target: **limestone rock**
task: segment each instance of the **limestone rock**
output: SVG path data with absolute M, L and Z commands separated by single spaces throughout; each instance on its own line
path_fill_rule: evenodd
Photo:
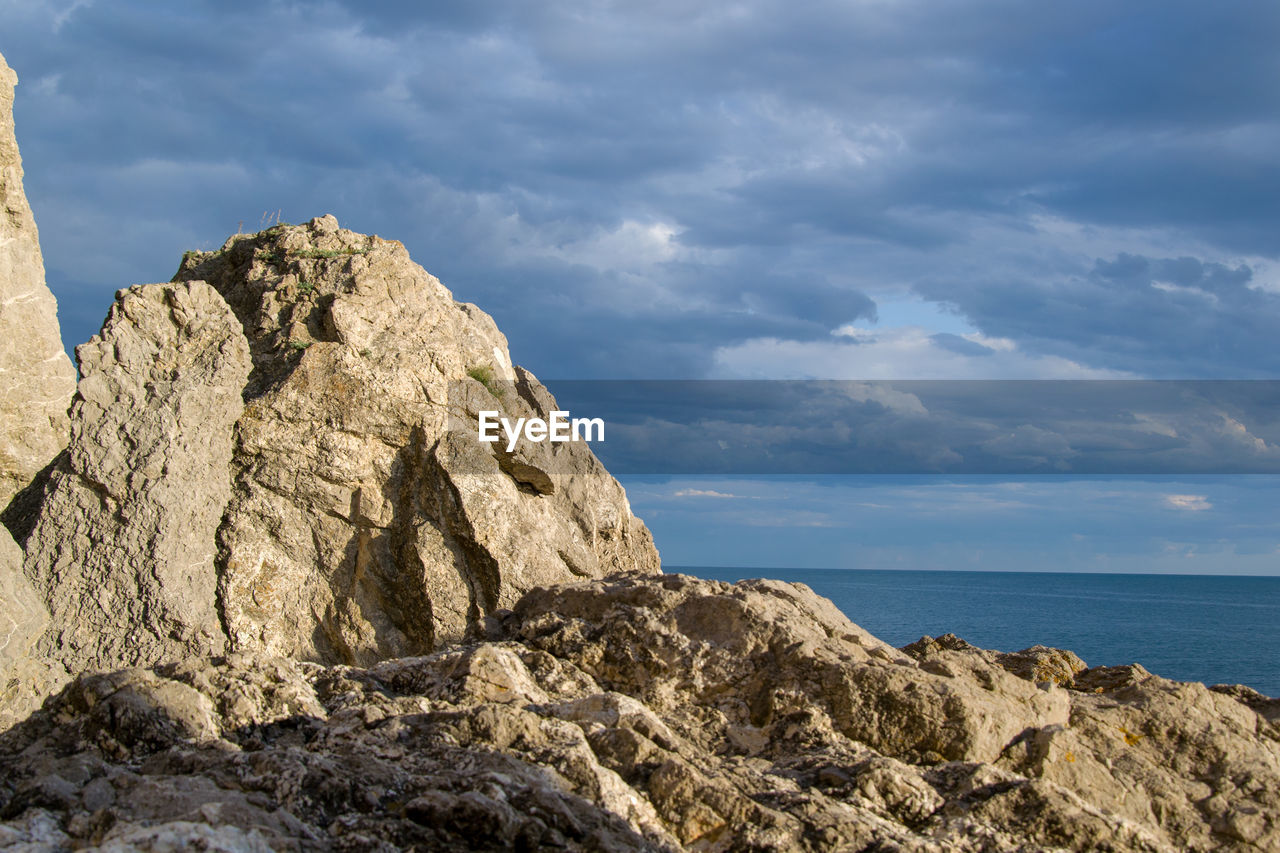
M 726 726 L 762 728 L 790 715 L 820 709 L 841 733 L 894 757 L 994 760 L 1009 741 L 1028 727 L 1066 723 L 1068 712 L 1066 695 L 1045 692 L 997 668 L 954 665 L 944 668 L 925 668 L 860 629 L 805 586 L 753 580 L 733 587 L 714 587 L 676 575 L 650 583 L 618 581 L 534 590 L 516 608 L 522 640 L 559 656 L 576 655 L 584 647 L 598 649 L 599 658 L 583 665 L 604 688 L 639 696 L 649 706 L 673 714 L 727 685 L 735 684 L 732 701 L 725 695 L 717 702 Z
M 48 624 L 48 611 L 22 571 L 23 554 L 4 528 L 0 526 L 0 731 L 7 728 L 30 713 L 39 704 L 37 700 L 58 687 L 62 681 L 60 669 L 54 669 L 32 658 L 32 649 Z
M 0 510 L 67 444 L 68 426 L 67 410 L 76 382 L 76 373 L 63 349 L 54 298 L 45 283 L 45 274 L 34 218 L 24 193 L 22 164 L 16 141 L 12 108 L 17 77 L 0 55 Z
M 952 634 L 946 634 L 937 638 L 926 636 L 904 647 L 902 651 L 922 663 L 944 659 L 952 652 L 975 656 L 992 665 L 997 666 L 1019 677 L 1037 684 L 1053 684 L 1061 686 L 1075 686 L 1075 677 L 1088 669 L 1087 664 L 1071 651 L 1037 645 L 1015 652 L 997 652 L 981 649 Z
M 79 678 L 23 724 L 0 736 L 0 840 L 57 845 L 187 843 L 213 849 L 471 849 L 1023 851 L 1027 850 L 1192 851 L 1276 849 L 1280 842 L 1280 744 L 1249 704 L 1267 701 L 1242 691 L 1217 692 L 1152 676 L 1099 694 L 1016 678 L 985 652 L 954 638 L 938 638 L 921 661 L 872 638 L 803 586 L 757 581 L 732 585 L 683 577 L 629 575 L 538 590 L 490 618 L 491 639 L 363 668 L 302 663 L 248 653 Z M 992 716 L 1018 714 L 1016 724 L 1001 728 Z
M 14 665 L 29 655 L 31 647 L 43 631 L 48 621 L 48 612 L 22 571 L 23 554 L 4 528 L 0 528 L 0 678 L 4 678 Z
M 501 458 L 477 440 L 475 413 L 484 408 L 529 417 L 555 403 L 532 374 L 512 365 L 505 339 L 486 313 L 457 301 L 441 283 L 412 261 L 401 244 L 342 230 L 331 215 L 302 226 L 280 226 L 255 235 L 236 235 L 218 252 L 189 254 L 174 280 L 205 279 L 227 300 L 246 330 L 255 363 L 236 430 L 235 489 L 219 535 L 222 611 L 234 647 L 317 661 L 354 663 L 422 653 L 462 638 L 470 622 L 512 604 L 533 586 L 622 570 L 658 571 L 659 562 L 649 532 L 631 512 L 622 489 L 581 442 L 523 455 L 536 464 Z
M 1087 665 L 1074 652 L 1038 645 L 1017 652 L 1007 653 L 998 653 L 995 657 L 996 663 L 1017 676 L 1036 683 L 1052 683 L 1063 686 L 1072 686 L 1076 675 L 1088 669 Z
M 119 293 L 100 334 L 77 349 L 82 375 L 72 409 L 71 445 L 50 474 L 35 523 L 26 541 L 25 571 L 50 609 L 50 625 L 37 650 L 75 673 L 223 651 L 226 640 L 216 608 L 215 535 L 231 492 L 232 429 L 244 406 L 240 394 L 250 370 L 249 348 L 237 320 L 215 289 L 201 282 L 137 286 Z
M 77 350 L 83 375 L 71 411 L 70 446 L 9 506 L 4 519 L 26 550 L 23 572 L 49 611 L 49 624 L 31 659 L 51 668 L 48 678 L 26 680 L 50 688 L 78 672 L 157 663 L 239 648 L 328 663 L 364 663 L 425 652 L 462 638 L 469 627 L 537 585 L 622 570 L 659 571 L 651 535 L 631 511 L 621 487 L 582 442 L 499 455 L 475 436 L 475 411 L 489 407 L 517 417 L 546 416 L 556 402 L 531 373 L 511 364 L 505 340 L 486 313 L 458 302 L 395 243 L 340 230 L 331 216 L 231 239 L 220 252 L 188 254 L 172 284 L 139 286 L 120 293 L 100 334 Z
M 1272 723 L 1280 723 L 1280 699 L 1268 697 L 1248 686 L 1236 684 L 1216 684 L 1209 687 L 1212 691 L 1230 696 L 1258 713 Z

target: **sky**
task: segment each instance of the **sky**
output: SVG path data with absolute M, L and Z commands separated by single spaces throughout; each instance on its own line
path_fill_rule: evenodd
M 94 335 L 117 288 L 171 278 L 185 249 L 214 249 L 234 232 L 333 212 L 345 227 L 402 241 L 421 265 L 495 317 L 517 359 L 555 387 L 555 379 L 1280 379 L 1280 51 L 1280 5 L 1254 1 L 1033 4 L 1008 0 L 648 3 L 482 0 L 465 3 L 0 0 L 0 50 L 20 76 L 15 113 L 27 184 L 68 349 Z M 1256 475 L 1245 479 L 947 480 L 926 488 L 855 479 L 791 480 L 626 479 L 636 512 L 650 522 L 665 560 L 677 564 L 1143 571 L 1280 574 L 1279 483 Z M 939 516 L 959 492 L 980 512 Z

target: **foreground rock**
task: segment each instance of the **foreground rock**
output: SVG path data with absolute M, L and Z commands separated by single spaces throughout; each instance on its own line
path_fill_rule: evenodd
M 74 404 L 70 446 L 50 474 L 37 521 L 26 541 L 26 569 L 50 610 L 51 623 L 37 650 L 74 673 L 222 653 L 226 644 L 216 605 L 215 539 L 224 508 L 231 498 L 232 430 L 244 407 L 240 394 L 251 370 L 249 348 L 234 314 L 211 286 L 201 283 L 138 286 L 119 293 L 100 334 L 76 350 L 82 374 Z
M 420 654 L 461 638 L 469 622 L 513 602 L 534 586 L 623 570 L 658 571 L 658 557 L 647 528 L 632 515 L 623 490 L 583 444 L 560 445 L 556 466 L 512 465 L 475 440 L 475 411 L 495 408 L 526 417 L 554 406 L 554 400 L 530 373 L 512 365 L 505 339 L 487 314 L 472 305 L 456 302 L 441 283 L 412 261 L 401 244 L 342 230 L 331 216 L 302 227 L 281 226 L 253 236 L 233 237 L 219 252 L 188 255 L 175 280 L 207 280 L 225 299 L 244 327 L 253 356 L 253 374 L 245 390 L 246 408 L 236 427 L 233 498 L 225 511 L 219 540 L 222 611 L 233 647 L 322 662 L 367 663 L 394 656 Z
M 77 350 L 82 374 L 72 408 L 69 447 L 10 507 L 3 518 L 25 550 L 23 571 L 49 615 L 34 658 L 50 678 L 23 680 L 32 701 L 79 672 L 158 663 L 239 650 L 327 663 L 365 663 L 427 652 L 462 638 L 468 624 L 513 603 L 534 586 L 620 571 L 658 572 L 658 556 L 647 528 L 631 512 L 623 490 L 583 443 L 521 448 L 508 456 L 476 441 L 476 411 L 500 409 L 514 417 L 547 416 L 556 402 L 532 374 L 512 365 L 505 340 L 486 313 L 459 302 L 396 243 L 345 231 L 329 217 L 232 238 L 219 252 L 188 254 L 174 282 L 121 290 L 100 334 Z
M 42 849 L 100 844 L 261 850 L 392 849 L 829 850 L 1261 850 L 1280 846 L 1280 750 L 1273 723 L 1247 703 L 1267 701 L 1248 691 L 1171 682 L 1134 668 L 1079 670 L 1070 681 L 1086 691 L 1018 678 L 989 653 L 953 641 L 916 643 L 908 654 L 876 641 L 804 587 L 773 582 L 719 583 L 680 577 L 620 576 L 532 592 L 485 623 L 488 639 L 367 668 L 329 667 L 250 655 L 81 677 L 0 744 L 0 843 L 44 842 Z M 1007 659 L 1015 671 L 1049 649 Z
M 16 141 L 12 110 L 17 77 L 0 55 L 0 510 L 67 444 L 68 423 L 67 410 L 76 382 L 76 373 L 63 349 L 54 298 L 45 283 L 45 274 L 34 218 L 24 193 L 21 159 Z

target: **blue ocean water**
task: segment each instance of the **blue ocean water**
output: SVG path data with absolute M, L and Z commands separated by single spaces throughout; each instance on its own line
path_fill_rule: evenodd
M 926 635 L 953 633 L 980 647 L 1010 651 L 1038 644 L 1073 650 L 1090 665 L 1116 665 L 1137 662 L 1156 674 L 1178 680 L 1245 684 L 1273 697 L 1280 694 L 1280 578 L 1165 575 L 779 569 L 664 566 L 664 570 L 726 581 L 763 577 L 803 583 L 834 602 L 851 620 L 887 642 L 899 647 Z

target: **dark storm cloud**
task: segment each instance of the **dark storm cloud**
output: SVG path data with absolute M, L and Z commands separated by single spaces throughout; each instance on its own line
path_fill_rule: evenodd
M 543 375 L 703 376 L 718 349 L 758 338 L 815 342 L 850 321 L 875 319 L 877 300 L 911 291 L 953 307 L 984 333 L 1009 338 L 1024 351 L 1153 376 L 1265 376 L 1279 368 L 1267 336 L 1280 317 L 1267 264 L 1277 261 L 1280 186 L 1277 66 L 1280 7 L 1252 2 L 1027 4 L 1013 1 L 719 4 L 325 2 L 39 3 L 0 0 L 0 49 L 19 73 L 18 131 L 49 270 L 70 344 L 91 335 L 118 286 L 169 278 L 183 249 L 214 247 L 238 228 L 256 229 L 269 211 L 294 221 L 333 211 L 345 226 L 403 240 L 415 257 L 463 298 L 493 312 L 519 359 Z M 953 335 L 934 335 L 935 346 L 973 356 L 984 345 Z

